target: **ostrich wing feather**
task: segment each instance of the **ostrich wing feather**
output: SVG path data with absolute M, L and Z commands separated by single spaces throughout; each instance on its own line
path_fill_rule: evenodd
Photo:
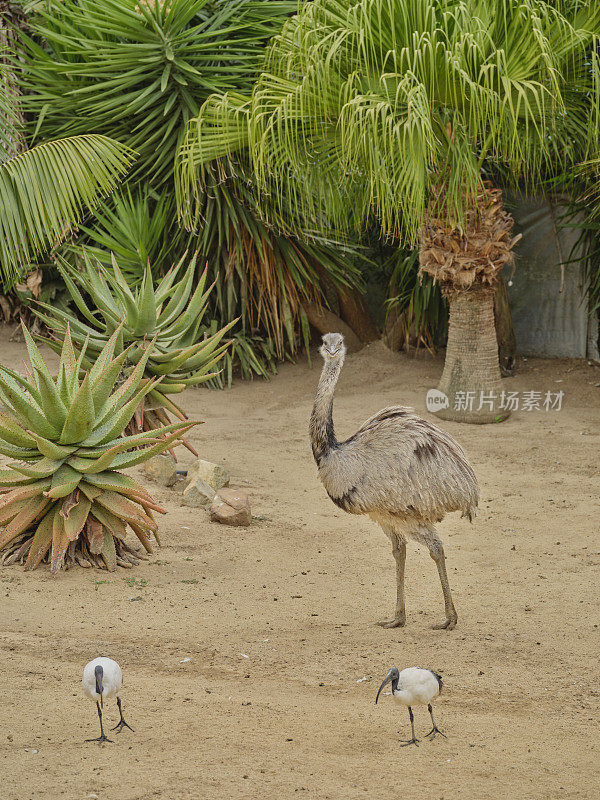
M 319 473 L 326 489 L 333 501 L 346 511 L 359 514 L 387 514 L 400 518 L 413 518 L 428 522 L 440 521 L 447 512 L 460 511 L 470 518 L 475 514 L 479 492 L 476 478 L 463 450 L 453 438 L 435 425 L 418 417 L 410 408 L 395 406 L 383 409 L 366 421 L 353 436 L 337 445 L 319 464 Z

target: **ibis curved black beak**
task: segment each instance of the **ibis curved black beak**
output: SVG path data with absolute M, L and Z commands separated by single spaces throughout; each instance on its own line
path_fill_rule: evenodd
M 100 665 L 96 665 L 95 670 L 96 691 L 100 696 L 100 705 L 103 709 L 103 686 L 102 682 L 103 676 L 103 667 Z
M 385 678 L 381 684 L 377 693 L 375 704 L 377 704 L 379 696 L 384 687 L 393 680 L 396 674 L 396 671 L 393 667 L 387 674 Z

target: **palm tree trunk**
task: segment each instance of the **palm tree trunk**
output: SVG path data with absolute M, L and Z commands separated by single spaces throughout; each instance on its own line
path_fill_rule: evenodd
M 350 353 L 358 352 L 364 345 L 354 332 L 347 324 L 331 311 L 322 305 L 304 300 L 302 305 L 310 324 L 321 334 L 332 332 L 336 332 L 341 333 L 344 337 L 347 348 Z
M 388 313 L 384 325 L 382 333 L 382 340 L 385 346 L 393 351 L 399 351 L 404 347 L 408 349 L 407 335 L 406 310 L 399 311 L 398 306 L 393 306 Z
M 352 330 L 356 337 L 364 344 L 379 339 L 380 335 L 373 321 L 365 299 L 354 287 L 336 287 L 321 265 L 317 263 L 313 265 L 319 277 L 323 292 L 332 311 L 343 320 L 346 326 Z
M 494 315 L 494 292 L 501 268 L 513 262 L 513 247 L 522 235 L 512 236 L 513 219 L 503 206 L 501 191 L 484 182 L 478 191 L 477 200 L 468 211 L 462 225 L 458 226 L 450 221 L 438 195 L 434 193 L 428 207 L 419 256 L 421 270 L 440 284 L 450 306 L 449 331 L 445 365 L 439 388 L 447 397 L 448 406 L 436 413 L 444 419 L 473 423 L 499 422 L 510 415 L 502 408 L 497 338 Z
M 496 332 L 498 341 L 498 354 L 501 373 L 504 377 L 513 374 L 516 357 L 516 337 L 513 324 L 507 288 L 503 275 L 499 273 L 494 295 L 494 312 Z
M 501 409 L 501 379 L 498 361 L 498 351 L 494 317 L 494 288 L 480 285 L 466 290 L 447 291 L 450 311 L 448 342 L 444 369 L 438 388 L 448 399 L 448 406 L 435 414 L 443 419 L 471 423 L 499 422 L 509 416 L 509 412 Z
M 338 293 L 341 315 L 343 319 L 352 329 L 363 343 L 368 343 L 379 339 L 380 335 L 372 318 L 365 299 L 356 289 L 347 287 L 342 289 L 338 289 Z

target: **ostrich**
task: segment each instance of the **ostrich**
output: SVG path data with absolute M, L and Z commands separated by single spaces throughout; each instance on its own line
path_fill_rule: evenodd
M 320 352 L 324 361 L 310 422 L 310 437 L 320 479 L 333 502 L 348 513 L 369 515 L 391 540 L 397 575 L 397 599 L 394 618 L 377 623 L 387 629 L 405 625 L 404 574 L 407 536 L 426 546 L 438 569 L 445 605 L 445 620 L 434 629 L 453 629 L 457 621 L 457 614 L 452 599 L 446 570 L 444 549 L 434 527 L 448 512 L 459 511 L 470 520 L 475 516 L 479 492 L 476 477 L 461 446 L 448 434 L 433 424 L 417 416 L 410 408 L 395 406 L 385 408 L 366 421 L 358 431 L 346 441 L 338 442 L 335 436 L 332 416 L 334 390 L 342 368 L 346 351 L 343 336 L 338 333 L 324 334 Z

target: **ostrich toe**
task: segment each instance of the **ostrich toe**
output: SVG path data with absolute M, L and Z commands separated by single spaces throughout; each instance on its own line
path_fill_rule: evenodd
M 396 617 L 392 619 L 388 620 L 381 620 L 376 623 L 379 626 L 385 628 L 391 628 L 404 627 L 406 619 L 403 615 L 402 617 Z
M 447 617 L 442 623 L 431 626 L 433 630 L 452 630 L 456 627 L 457 621 L 457 615 L 452 615 Z

